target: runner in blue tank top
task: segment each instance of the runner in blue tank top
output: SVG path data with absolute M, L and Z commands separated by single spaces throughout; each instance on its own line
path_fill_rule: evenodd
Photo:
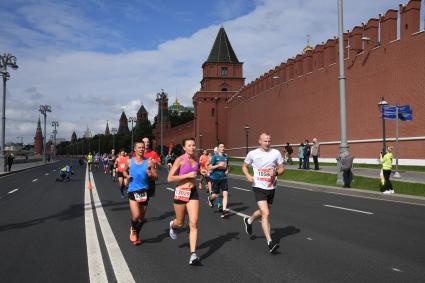
M 134 245 L 138 245 L 141 243 L 139 236 L 140 231 L 144 222 L 145 214 L 144 206 L 147 206 L 149 201 L 149 196 L 147 192 L 149 188 L 149 179 L 154 180 L 158 178 L 155 167 L 152 161 L 148 159 L 143 159 L 143 155 L 145 147 L 143 142 L 137 142 L 134 147 L 136 155 L 128 161 L 123 172 L 124 177 L 129 178 L 128 194 L 131 217 L 130 240 Z

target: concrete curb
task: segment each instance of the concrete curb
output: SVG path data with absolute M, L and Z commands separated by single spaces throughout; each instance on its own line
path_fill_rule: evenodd
M 26 168 L 17 170 L 10 172 L 6 172 L 0 173 L 0 178 L 5 177 L 9 175 L 13 175 L 13 174 L 29 170 L 39 167 L 49 165 L 55 164 L 55 163 L 59 162 L 59 160 L 48 163 L 36 165 L 31 167 Z
M 292 188 L 320 192 L 343 195 L 355 197 L 367 198 L 371 199 L 378 200 L 401 203 L 425 206 L 425 197 L 397 194 L 385 195 L 379 192 L 359 189 L 347 188 L 341 188 L 323 185 L 317 185 L 315 184 L 291 181 L 278 180 L 278 185 Z M 233 174 L 229 174 L 229 177 L 236 179 L 243 180 L 247 180 L 244 176 Z

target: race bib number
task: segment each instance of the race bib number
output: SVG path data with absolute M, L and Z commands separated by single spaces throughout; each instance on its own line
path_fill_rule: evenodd
M 273 174 L 273 169 L 269 168 L 264 168 L 266 169 L 258 169 L 258 174 L 256 178 L 258 181 L 262 181 L 269 182 L 271 180 L 272 172 Z
M 174 197 L 175 200 L 181 200 L 179 201 L 189 202 L 191 192 L 191 188 L 177 187 L 176 186 Z
M 147 193 L 143 191 L 144 192 L 134 192 L 133 194 L 136 202 L 143 203 L 147 201 Z

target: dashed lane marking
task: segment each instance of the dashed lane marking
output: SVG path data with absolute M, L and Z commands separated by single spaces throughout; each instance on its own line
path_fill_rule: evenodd
M 309 237 L 305 239 L 308 239 L 306 240 L 312 241 L 313 239 Z
M 38 181 L 38 179 L 34 179 L 34 180 L 31 181 L 34 182 Z
M 228 211 L 239 216 L 244 217 L 242 218 L 251 217 L 248 215 L 243 213 L 227 208 L 227 212 Z
M 364 211 L 358 210 L 347 208 L 341 207 L 330 205 L 322 205 L 326 207 L 339 209 L 349 211 L 370 215 L 374 214 L 375 213 Z
M 46 176 L 50 174 L 48 173 L 43 174 Z
M 11 194 L 19 190 L 20 189 L 16 189 L 9 191 L 8 194 Z
M 398 272 L 403 272 L 401 270 L 393 267 L 392 270 Z
M 234 189 L 245 191 L 250 192 L 251 190 L 238 187 L 231 187 Z

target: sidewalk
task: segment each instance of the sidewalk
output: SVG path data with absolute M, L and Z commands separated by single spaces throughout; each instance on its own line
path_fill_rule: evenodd
M 396 178 L 392 177 L 392 180 L 395 181 L 415 183 L 420 183 L 425 184 L 425 173 L 421 172 L 409 171 L 404 171 L 398 170 L 402 178 Z M 360 176 L 379 179 L 380 170 L 376 169 L 364 168 L 355 168 L 351 170 L 355 176 Z M 311 171 L 318 172 L 337 174 L 337 166 L 320 166 L 320 170 L 316 171 L 313 170 Z M 298 169 L 298 165 L 291 165 L 285 164 L 285 168 L 289 169 L 298 170 L 304 170 L 302 169 Z M 238 166 L 242 166 L 242 162 L 234 161 L 230 161 L 230 165 Z
M 45 165 L 53 164 L 54 163 L 58 161 L 56 160 L 57 161 L 52 161 L 45 164 L 44 163 L 43 161 L 32 162 L 22 163 L 13 164 L 12 169 L 11 167 L 11 172 L 0 172 L 0 177 L 26 170 L 37 167 Z

